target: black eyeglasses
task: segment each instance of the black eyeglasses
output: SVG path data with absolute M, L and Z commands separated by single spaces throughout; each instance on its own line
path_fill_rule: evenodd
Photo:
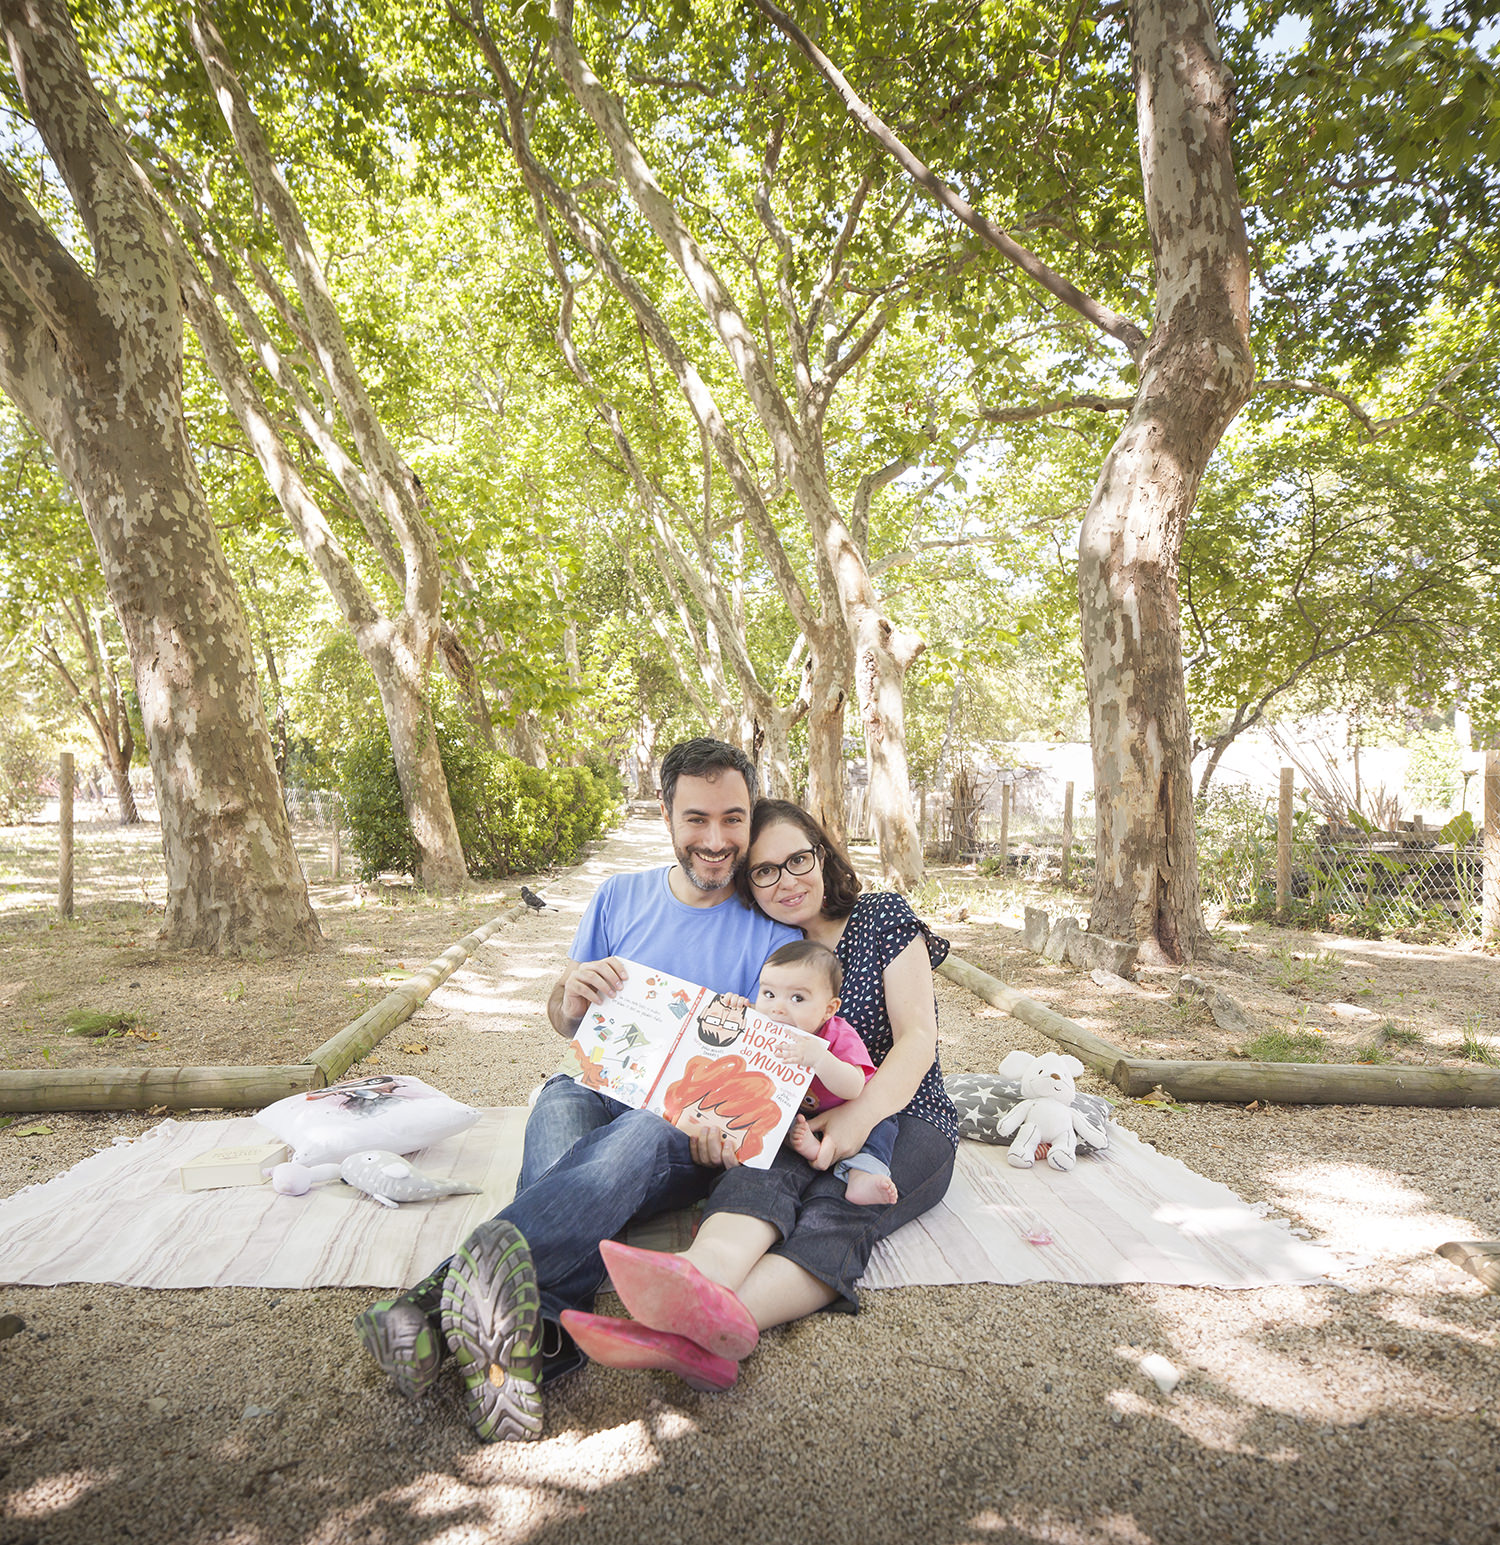
M 793 853 L 781 863 L 761 863 L 749 868 L 750 883 L 757 888 L 768 888 L 778 883 L 783 873 L 795 877 L 805 875 L 813 870 L 822 855 L 822 848 L 811 848 Z

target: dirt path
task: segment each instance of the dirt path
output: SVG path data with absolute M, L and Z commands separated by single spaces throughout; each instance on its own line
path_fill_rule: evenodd
M 1496 1299 L 1431 1252 L 1445 1238 L 1500 1237 L 1500 1112 L 1201 1107 L 1179 1115 L 1128 1105 L 1119 1116 L 1148 1140 L 1366 1262 L 1332 1285 L 1235 1293 L 1182 1288 L 966 1287 L 868 1293 L 859 1318 L 822 1316 L 768 1335 L 731 1393 L 699 1395 L 667 1378 L 590 1369 L 548 1392 L 546 1437 L 532 1446 L 476 1445 L 448 1388 L 422 1404 L 404 1403 L 357 1352 L 349 1325 L 367 1290 L 157 1292 L 96 1285 L 0 1291 L 0 1311 L 22 1315 L 27 1329 L 0 1344 L 0 1540 L 208 1542 L 580 1542 L 741 1540 L 836 1545 L 907 1541 L 1191 1545 L 1221 1540 L 1360 1545 L 1500 1539 L 1500 1343 Z M 376 1053 L 377 1065 L 415 1071 L 457 1096 L 486 1104 L 518 1103 L 559 1058 L 542 1006 L 585 899 L 606 872 L 663 860 L 659 823 L 634 819 L 579 870 L 533 884 L 560 908 L 511 924 Z M 151 1123 L 147 1117 L 57 1115 L 43 1138 L 0 1131 L 0 1190 L 7 1194 Z M 950 1071 L 990 1071 L 1007 1049 L 1047 1044 L 940 981 L 943 1062 Z M 1181 1370 L 1181 1384 L 1164 1395 L 1139 1366 L 1154 1351 Z

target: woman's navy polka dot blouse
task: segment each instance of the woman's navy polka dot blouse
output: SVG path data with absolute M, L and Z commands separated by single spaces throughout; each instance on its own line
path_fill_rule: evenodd
M 860 1033 L 877 1067 L 892 1048 L 893 1034 L 886 1008 L 883 974 L 886 967 L 919 935 L 924 937 L 933 968 L 947 958 L 949 942 L 937 936 L 916 916 L 905 899 L 895 892 L 867 892 L 858 897 L 835 949 L 845 971 L 839 1013 Z M 959 1137 L 956 1110 L 944 1089 L 939 1061 L 936 1057 L 904 1113 L 927 1121 L 944 1133 L 956 1147 Z

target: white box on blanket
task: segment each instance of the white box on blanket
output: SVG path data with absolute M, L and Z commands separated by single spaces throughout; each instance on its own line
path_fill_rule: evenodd
M 265 1142 L 216 1149 L 190 1159 L 178 1169 L 183 1191 L 192 1192 L 217 1188 L 260 1185 L 264 1183 L 269 1169 L 287 1160 L 289 1153 L 288 1145 L 280 1142 Z

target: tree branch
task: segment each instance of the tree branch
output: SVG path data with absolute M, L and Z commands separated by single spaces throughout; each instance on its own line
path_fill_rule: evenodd
M 858 96 L 841 73 L 792 19 L 768 0 L 753 0 L 757 8 L 806 57 L 844 103 L 851 116 L 926 192 L 1034 281 L 1104 333 L 1124 344 L 1138 366 L 1144 356 L 1146 337 L 1141 327 L 1085 295 L 992 221 L 975 211 L 961 196 L 913 154 L 889 126 Z
M 976 405 L 979 416 L 987 422 L 997 424 L 1008 424 L 1032 421 L 1058 413 L 1080 409 L 1101 413 L 1128 411 L 1135 404 L 1135 397 L 1107 397 L 1100 394 L 1084 393 L 1055 398 L 1036 404 L 998 408 L 982 404 Z
M 1477 358 L 1458 361 L 1433 385 L 1417 406 L 1402 414 L 1378 418 L 1363 406 L 1351 394 L 1305 378 L 1262 379 L 1256 383 L 1255 392 L 1285 391 L 1317 396 L 1340 403 L 1361 426 L 1361 440 L 1371 444 L 1386 433 L 1435 409 L 1466 417 L 1456 405 L 1441 400 L 1442 393 L 1476 362 Z
M 275 227 L 301 302 L 317 360 L 333 391 L 389 525 L 400 544 L 405 560 L 406 611 L 419 631 L 418 653 L 424 662 L 429 658 L 440 611 L 442 578 L 437 541 L 420 510 L 412 475 L 389 441 L 364 386 L 302 214 L 271 153 L 263 131 L 229 59 L 227 48 L 200 0 L 189 13 L 188 27 L 249 180 Z
M 16 291 L 21 294 L 71 357 L 79 356 L 79 339 L 100 326 L 98 299 L 92 280 L 59 241 L 33 206 L 10 169 L 0 162 L 0 260 Z
M 672 330 L 619 257 L 606 235 L 587 217 L 531 152 L 522 93 L 485 24 L 482 0 L 471 0 L 471 18 L 449 11 L 475 39 L 506 99 L 510 150 L 528 187 L 551 260 L 556 249 L 547 210 L 555 210 L 573 239 L 595 261 L 618 293 L 626 300 L 644 334 L 671 371 L 694 418 L 708 436 L 753 529 L 756 539 L 799 629 L 811 633 L 820 629 L 820 620 L 812 608 L 779 537 L 753 471 L 738 448 L 733 433 L 702 377 L 683 351 Z

